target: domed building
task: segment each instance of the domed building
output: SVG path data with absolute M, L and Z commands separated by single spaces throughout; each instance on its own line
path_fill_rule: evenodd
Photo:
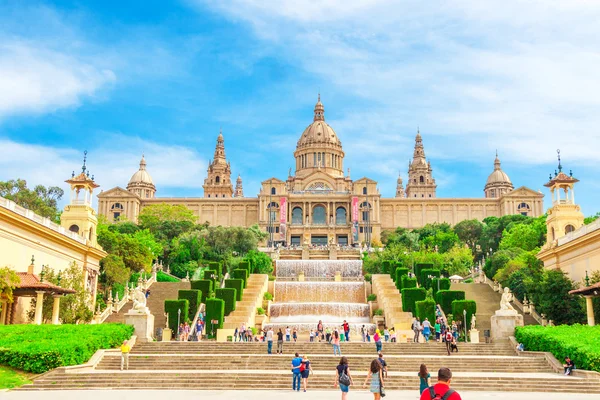
M 487 217 L 519 213 L 536 217 L 544 213 L 541 193 L 525 187 L 515 189 L 496 157 L 494 170 L 487 180 L 484 198 L 439 198 L 431 162 L 426 158 L 422 134 L 417 130 L 412 159 L 409 164 L 405 191 L 401 177 L 397 179 L 395 198 L 382 198 L 375 180 L 365 177 L 353 181 L 350 175 L 350 169 L 345 166 L 342 142 L 333 127 L 326 122 L 324 106 L 319 95 L 313 113 L 313 120 L 300 134 L 294 153 L 295 168 L 290 168 L 285 179 L 274 177 L 262 181 L 258 197 L 244 197 L 240 175 L 234 188 L 231 180 L 232 166 L 225 156 L 224 134 L 219 133 L 213 159 L 209 163 L 203 187 L 205 193 L 193 198 L 155 198 L 155 186 L 146 168 L 146 162 L 143 157 L 139 169 L 132 177 L 126 190 L 118 187 L 99 194 L 99 213 L 107 216 L 109 220 L 124 218 L 135 222 L 141 209 L 146 205 L 164 203 L 185 205 L 197 215 L 199 223 L 207 222 L 211 225 L 250 227 L 256 223 L 269 234 L 268 244 L 276 242 L 301 246 L 308 244 L 321 245 L 336 243 L 343 246 L 379 240 L 382 231 L 403 228 L 419 228 L 429 223 L 448 223 L 453 225 L 465 219 L 483 219 Z

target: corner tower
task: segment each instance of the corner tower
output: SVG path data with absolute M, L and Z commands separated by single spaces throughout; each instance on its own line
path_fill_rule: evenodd
M 138 195 L 141 199 L 148 198 L 155 198 L 156 188 L 151 177 L 146 168 L 146 162 L 143 154 L 139 166 L 139 170 L 133 174 L 127 186 L 127 190 L 133 193 Z
M 240 175 L 238 175 L 238 177 L 236 181 L 236 185 L 235 190 L 234 197 L 239 198 L 243 198 L 244 196 L 243 192 L 242 179 Z
M 217 142 L 214 154 L 214 159 L 209 162 L 207 173 L 207 177 L 204 182 L 203 188 L 205 198 L 231 198 L 233 194 L 233 187 L 231 181 L 231 168 L 230 163 L 226 160 L 224 142 L 224 138 L 221 131 L 217 137 Z
M 71 179 L 64 181 L 69 184 L 71 189 L 70 197 L 70 201 L 61 215 L 61 226 L 69 230 L 78 234 L 87 240 L 92 247 L 97 247 L 97 234 L 96 230 L 97 224 L 97 220 L 96 213 L 92 206 L 93 196 L 93 190 L 100 186 L 94 182 L 94 176 L 90 177 L 90 173 L 86 166 L 87 151 L 85 150 L 82 171 L 77 176 L 73 170 Z
M 422 138 L 418 129 L 415 141 L 415 145 L 413 159 L 409 165 L 408 176 L 408 182 L 406 188 L 406 194 L 407 198 L 436 198 L 436 188 L 437 186 L 432 176 L 432 171 L 430 163 L 426 160 Z
M 500 161 L 498 157 L 498 153 L 496 151 L 496 157 L 494 161 L 494 170 L 489 176 L 487 180 L 486 184 L 484 188 L 485 198 L 498 198 L 502 196 L 507 193 L 511 192 L 514 188 L 507 174 L 501 169 L 501 165 Z

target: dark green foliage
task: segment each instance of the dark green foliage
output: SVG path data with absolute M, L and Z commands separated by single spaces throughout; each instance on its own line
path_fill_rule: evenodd
M 398 267 L 400 268 L 396 268 L 394 280 L 397 288 L 400 290 L 402 289 L 402 280 L 403 276 L 408 276 L 409 270 L 410 269 L 406 268 Z
M 238 268 L 241 269 L 246 269 L 250 275 L 251 272 L 252 274 L 251 266 L 249 261 L 241 261 L 239 264 Z
M 202 294 L 202 303 L 206 303 L 206 299 L 212 296 L 213 290 L 213 281 L 209 279 L 204 279 L 202 280 L 192 280 L 190 283 L 191 289 L 200 290 Z
M 376 295 L 372 293 L 373 294 L 371 294 L 367 297 L 367 301 L 375 301 L 377 300 L 377 296 Z
M 415 305 L 417 301 L 422 301 L 426 299 L 426 290 L 422 288 L 405 288 L 401 290 L 402 296 L 402 307 L 404 312 L 410 312 L 414 315 L 416 315 L 416 305 Z
M 177 335 L 178 329 L 178 319 L 180 323 L 186 322 L 187 317 L 189 314 L 189 302 L 186 298 L 181 300 L 165 300 L 164 306 L 164 310 L 168 315 L 169 328 L 172 330 L 174 337 Z M 182 310 L 179 316 L 178 310 Z
M 537 325 L 528 325 L 530 326 L 516 327 L 515 336 L 517 341 L 524 344 L 525 350 L 530 351 L 545 351 L 550 352 L 561 362 L 568 356 L 574 361 L 576 368 L 600 372 L 600 325 L 593 326 L 581 325 L 545 327 Z
M 436 304 L 432 299 L 427 299 L 422 301 L 418 301 L 415 303 L 416 311 L 416 315 L 420 320 L 422 322 L 427 318 L 433 326 L 435 323 L 435 308 Z
M 161 271 L 158 271 L 157 274 L 157 282 L 180 282 L 180 280 Z
M 250 250 L 246 255 L 244 259 L 250 262 L 251 273 L 264 274 L 270 274 L 274 271 L 273 265 L 273 261 L 268 254 L 262 252 L 257 250 Z
M 431 283 L 432 293 L 434 298 L 436 298 L 436 294 L 438 290 L 438 280 L 439 282 L 439 289 L 442 290 L 450 290 L 451 284 L 451 283 L 450 279 L 446 278 L 434 278 Z
M 548 319 L 553 320 L 556 325 L 565 324 L 585 323 L 586 315 L 581 302 L 581 298 L 567 294 L 569 291 L 575 289 L 576 287 L 572 280 L 567 276 L 565 272 L 558 270 L 548 270 L 544 272 L 542 280 L 538 282 L 534 292 L 530 293 L 536 309 L 541 314 L 546 314 Z
M 69 324 L 59 325 L 10 325 L 0 326 L 0 364 L 9 366 L 16 369 L 39 374 L 60 366 L 83 364 L 99 349 L 107 349 L 117 347 L 125 340 L 130 338 L 133 333 L 133 326 L 121 324 L 106 323 L 98 325 L 90 325 L 86 324 L 74 325 Z
M 433 269 L 434 265 L 431 263 L 416 263 L 414 267 L 414 273 L 420 285 L 422 285 L 421 278 L 421 271 L 424 269 Z
M 226 316 L 236 309 L 236 304 L 237 290 L 233 288 L 220 288 L 215 290 L 215 298 L 221 299 L 225 302 L 224 311 L 224 315 Z
M 436 293 L 436 301 L 441 307 L 445 314 L 452 314 L 452 302 L 456 300 L 465 300 L 465 291 L 441 290 Z
M 511 260 L 517 257 L 525 251 L 517 247 L 512 249 L 507 249 L 496 251 L 491 257 L 487 259 L 485 265 L 483 269 L 485 273 L 488 278 L 493 279 L 497 271 L 501 269 Z
M 227 279 L 223 282 L 225 283 L 225 288 L 231 288 L 236 289 L 237 302 L 242 300 L 243 288 L 243 280 L 239 279 Z
M 241 279 L 243 280 L 244 288 L 247 286 L 248 275 L 248 271 L 245 269 L 234 269 L 232 273 L 233 280 L 234 279 Z
M 471 320 L 473 315 L 476 314 L 477 309 L 476 302 L 472 300 L 454 300 L 451 305 L 452 313 L 454 320 L 463 320 L 463 311 L 466 310 L 467 312 L 466 318 L 467 317 L 466 321 L 463 321 L 463 327 L 465 327 L 469 330 L 471 326 Z
M 178 299 L 181 300 L 185 299 L 189 301 L 188 319 L 193 322 L 198 308 L 202 301 L 202 293 L 200 290 L 192 289 L 190 290 L 179 290 L 178 295 Z
M 218 278 L 218 274 L 216 270 L 208 269 L 203 271 L 203 279 L 207 280 L 211 280 L 215 283 Z
M 398 289 L 400 290 L 408 288 L 416 288 L 417 286 L 417 279 L 415 278 L 411 278 L 407 275 L 403 275 L 401 279 L 401 287 Z
M 217 271 L 216 272 L 217 274 L 219 278 L 219 280 L 222 275 L 222 267 L 221 263 L 213 261 L 208 264 L 208 268 L 211 270 Z
M 385 273 L 391 273 L 391 265 L 393 265 L 393 261 L 384 260 L 386 261 L 382 261 L 382 272 Z
M 429 276 L 440 277 L 440 271 L 437 269 L 422 269 L 421 272 L 421 286 L 422 286 L 426 289 L 430 289 L 431 287 L 431 282 L 432 278 L 429 278 Z
M 223 326 L 224 315 L 225 305 L 225 301 L 221 299 L 217 298 L 209 298 L 206 303 L 206 330 L 208 338 L 214 338 L 216 335 L 217 329 L 221 329 Z M 218 321 L 217 325 L 212 323 L 213 319 L 214 320 Z

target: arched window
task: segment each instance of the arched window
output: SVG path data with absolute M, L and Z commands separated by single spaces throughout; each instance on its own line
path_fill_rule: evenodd
M 367 187 L 363 187 L 363 193 L 361 194 L 366 195 L 367 193 Z
M 347 221 L 347 213 L 345 208 L 343 207 L 338 207 L 336 210 L 336 225 L 346 225 Z
M 270 220 L 273 221 L 277 221 L 278 216 L 279 212 L 279 204 L 276 202 L 271 202 L 271 203 L 267 205 L 267 207 L 269 210 Z
M 79 226 L 74 224 L 69 227 L 69 229 L 70 231 L 75 233 L 79 233 Z
M 325 207 L 318 205 L 313 208 L 313 217 L 312 219 L 313 225 L 325 225 L 326 223 L 326 214 Z
M 220 182 L 220 177 L 218 176 L 216 176 L 215 181 L 216 184 L 219 184 Z
M 224 199 L 226 197 L 224 193 L 222 196 Z
M 495 189 L 491 189 L 490 194 L 491 192 L 491 198 L 495 198 L 496 196 L 496 191 Z
M 363 221 L 367 221 L 370 219 L 369 216 L 369 210 L 372 208 L 370 204 L 366 202 L 364 202 L 360 204 L 360 206 L 362 213 L 362 219 Z
M 295 225 L 302 225 L 303 223 L 303 215 L 302 208 L 298 207 L 294 207 L 292 211 L 292 224 Z
M 424 183 L 424 177 L 422 176 L 419 177 L 419 182 L 422 183 Z
M 575 227 L 573 225 L 569 224 L 565 226 L 565 233 L 567 234 L 574 231 L 575 229 Z
M 523 202 L 519 204 L 517 208 L 517 212 L 525 216 L 529 215 L 530 210 L 530 206 L 527 203 Z
M 275 195 L 276 193 L 276 189 L 277 188 L 273 187 L 271 189 L 271 195 Z
M 124 206 L 119 203 L 114 203 L 111 207 L 111 211 L 113 215 L 113 220 L 116 221 L 118 220 L 121 214 L 124 210 Z
M 210 196 L 212 195 L 208 194 L 208 198 L 212 197 Z

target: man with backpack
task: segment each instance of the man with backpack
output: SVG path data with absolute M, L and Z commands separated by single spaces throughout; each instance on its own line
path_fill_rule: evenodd
M 452 377 L 452 373 L 449 368 L 443 367 L 438 370 L 438 382 L 433 386 L 423 391 L 421 395 L 420 400 L 462 400 L 459 394 L 455 390 L 450 388 L 450 385 Z
M 449 330 L 447 330 L 445 334 L 445 342 L 448 355 L 452 354 L 451 353 L 451 346 L 452 342 L 454 339 L 452 332 Z

